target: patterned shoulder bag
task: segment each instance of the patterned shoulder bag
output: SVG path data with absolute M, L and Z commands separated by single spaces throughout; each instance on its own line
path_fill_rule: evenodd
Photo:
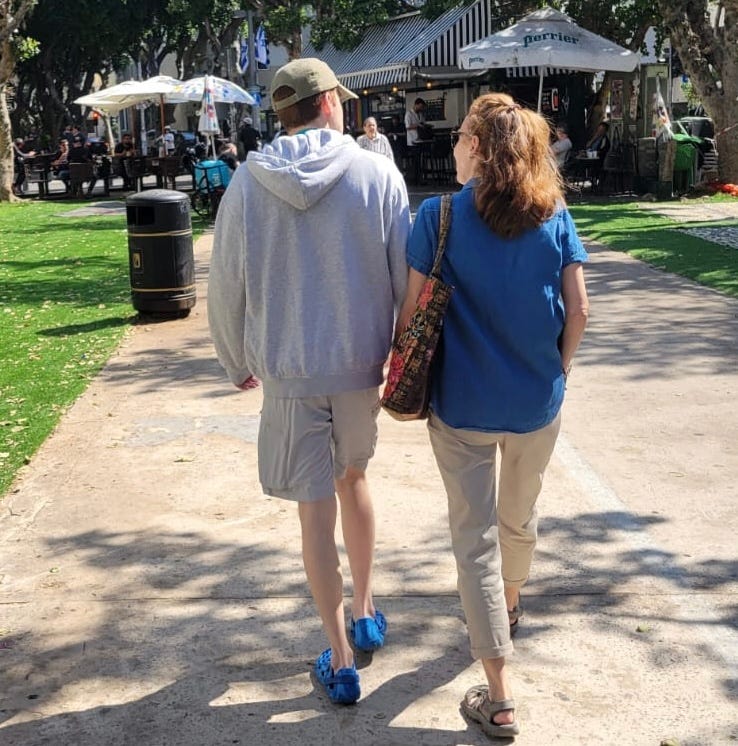
M 440 270 L 451 219 L 451 194 L 442 196 L 438 243 L 432 269 L 421 290 L 415 310 L 407 325 L 393 344 L 387 381 L 381 400 L 382 407 L 396 420 L 425 419 L 427 415 L 430 387 L 430 375 L 432 360 L 439 341 L 445 314 L 454 288 L 440 280 Z

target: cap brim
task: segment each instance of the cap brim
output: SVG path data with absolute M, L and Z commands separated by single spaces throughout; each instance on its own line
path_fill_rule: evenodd
M 338 91 L 341 102 L 344 102 L 351 99 L 357 99 L 360 97 L 350 90 L 339 83 L 338 86 Z

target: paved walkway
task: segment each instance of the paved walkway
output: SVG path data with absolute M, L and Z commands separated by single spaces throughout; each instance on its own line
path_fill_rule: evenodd
M 465 688 L 482 680 L 480 668 L 470 660 L 446 526 L 445 499 L 421 423 L 397 423 L 381 415 L 379 452 L 369 471 L 378 510 L 376 595 L 391 624 L 387 647 L 361 663 L 363 698 L 356 707 L 334 708 L 314 686 L 309 667 L 325 643 L 303 580 L 295 506 L 261 495 L 256 478 L 256 435 L 261 392 L 240 393 L 229 385 L 213 357 L 205 320 L 205 286 L 210 236 L 196 244 L 199 302 L 187 319 L 137 326 L 32 461 L 0 508 L 0 741 L 4 746 L 137 744 L 199 746 L 234 744 L 480 745 L 489 741 L 457 711 Z M 593 309 L 590 328 L 571 377 L 563 430 L 541 497 L 541 536 L 534 574 L 523 598 L 527 611 L 511 662 L 522 732 L 516 743 L 526 746 L 597 744 L 655 746 L 670 736 L 684 746 L 717 746 L 738 741 L 737 498 L 738 450 L 738 302 L 618 254 L 595 248 L 588 274 Z
M 716 202 L 708 203 L 686 200 L 678 202 L 644 203 L 639 203 L 639 208 L 648 209 L 679 222 L 687 223 L 724 221 L 729 220 L 733 221 L 738 220 L 738 199 L 728 202 Z M 680 230 L 702 239 L 730 248 L 738 250 L 738 227 L 709 225 L 684 228 Z

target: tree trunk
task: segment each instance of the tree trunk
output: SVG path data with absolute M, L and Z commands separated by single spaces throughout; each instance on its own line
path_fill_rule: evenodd
M 14 55 L 9 41 L 6 37 L 0 44 L 0 202 L 9 202 L 16 201 L 12 188 L 14 173 L 14 162 L 12 142 L 12 131 L 6 96 L 6 89 L 14 69 Z
M 292 34 L 290 41 L 288 43 L 288 56 L 290 61 L 301 57 L 302 53 L 302 34 L 301 30 L 295 30 Z
M 723 0 L 724 17 L 719 14 L 712 26 L 706 3 L 694 2 L 687 0 L 658 0 L 665 24 L 669 28 L 672 45 L 676 49 L 695 90 L 705 109 L 714 122 L 719 156 L 719 173 L 722 181 L 738 183 L 738 94 L 738 0 Z

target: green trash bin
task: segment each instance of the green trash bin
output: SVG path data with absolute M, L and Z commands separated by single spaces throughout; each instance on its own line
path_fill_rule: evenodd
M 131 291 L 133 307 L 140 312 L 172 314 L 179 316 L 186 315 L 196 302 L 193 243 L 188 194 L 174 190 L 154 189 L 130 195 L 126 200 Z
M 673 169 L 673 178 L 675 191 L 682 193 L 688 191 L 694 184 L 697 165 L 697 154 L 699 146 L 702 142 L 699 138 L 674 132 L 673 137 L 676 143 L 676 150 Z

